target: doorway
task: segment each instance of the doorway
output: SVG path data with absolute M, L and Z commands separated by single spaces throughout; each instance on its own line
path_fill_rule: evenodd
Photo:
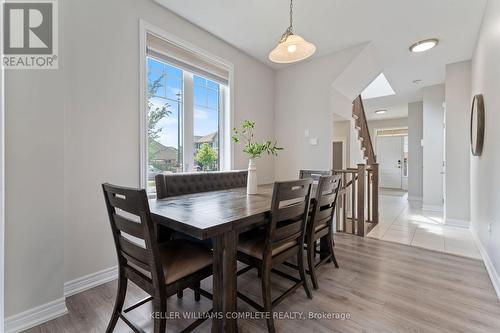
M 408 165 L 409 161 L 408 150 L 408 128 L 402 128 L 400 129 L 384 129 L 376 131 L 376 153 L 380 171 L 380 179 L 379 181 L 380 187 L 385 188 L 402 190 L 406 191 L 408 188 Z
M 402 189 L 402 154 L 403 146 L 402 137 L 394 136 L 377 136 L 377 159 L 379 163 L 380 175 L 380 187 L 398 189 Z
M 345 162 L 344 155 L 344 142 L 342 141 L 334 141 L 333 144 L 333 152 L 332 156 L 333 158 L 332 165 L 334 170 L 340 170 L 345 168 L 344 166 Z

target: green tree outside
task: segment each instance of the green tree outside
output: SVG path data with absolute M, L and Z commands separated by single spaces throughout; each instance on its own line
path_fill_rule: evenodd
M 203 168 L 201 169 L 205 171 L 212 170 L 213 170 L 217 161 L 217 156 L 216 152 L 212 149 L 208 143 L 203 143 L 197 153 L 195 157 L 195 162 Z

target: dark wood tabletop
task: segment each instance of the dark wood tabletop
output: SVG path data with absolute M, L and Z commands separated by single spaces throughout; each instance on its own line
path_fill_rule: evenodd
M 198 239 L 206 239 L 227 231 L 238 229 L 244 229 L 256 223 L 265 221 L 270 210 L 273 184 L 259 186 L 259 195 L 246 195 L 246 188 L 238 188 L 218 191 L 190 194 L 172 197 L 159 200 L 155 199 L 149 200 L 151 213 L 155 221 L 177 231 L 182 232 Z

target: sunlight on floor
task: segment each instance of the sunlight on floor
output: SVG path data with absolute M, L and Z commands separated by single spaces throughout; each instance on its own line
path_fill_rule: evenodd
M 475 245 L 471 234 L 468 229 L 445 225 L 442 213 L 425 211 L 408 203 L 406 192 L 390 190 L 381 190 L 380 199 L 380 222 L 368 235 L 368 237 L 419 247 L 441 252 L 449 253 L 461 256 L 480 259 L 480 254 Z

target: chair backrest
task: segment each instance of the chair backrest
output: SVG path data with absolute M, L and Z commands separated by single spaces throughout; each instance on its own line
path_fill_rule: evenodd
M 159 253 L 154 224 L 151 218 L 146 191 L 143 189 L 136 189 L 112 185 L 107 183 L 102 185 L 106 204 L 120 267 L 121 270 L 131 268 L 137 274 L 144 276 L 142 270 L 150 273 L 153 284 L 163 286 L 160 281 L 164 281 L 164 273 L 161 267 Z
M 299 177 L 301 179 L 311 178 L 315 182 L 317 182 L 321 176 L 328 176 L 332 174 L 332 172 L 327 170 L 300 170 Z
M 316 203 L 312 214 L 308 228 L 309 233 L 311 236 L 318 226 L 331 224 L 335 213 L 336 202 L 341 183 L 341 175 L 333 175 L 331 176 L 321 176 L 318 182 L 315 198 Z
M 306 220 L 308 216 L 312 183 L 312 179 L 304 179 L 302 180 L 279 182 L 274 183 L 273 194 L 271 208 L 271 220 L 268 228 L 265 251 L 265 255 L 271 254 L 272 250 L 290 241 L 296 241 L 299 246 L 304 240 Z
M 237 171 L 207 172 L 190 173 L 168 174 L 160 174 L 155 176 L 157 196 L 158 199 L 186 194 L 196 193 L 221 190 L 247 186 L 248 171 L 244 170 L 239 170 Z

